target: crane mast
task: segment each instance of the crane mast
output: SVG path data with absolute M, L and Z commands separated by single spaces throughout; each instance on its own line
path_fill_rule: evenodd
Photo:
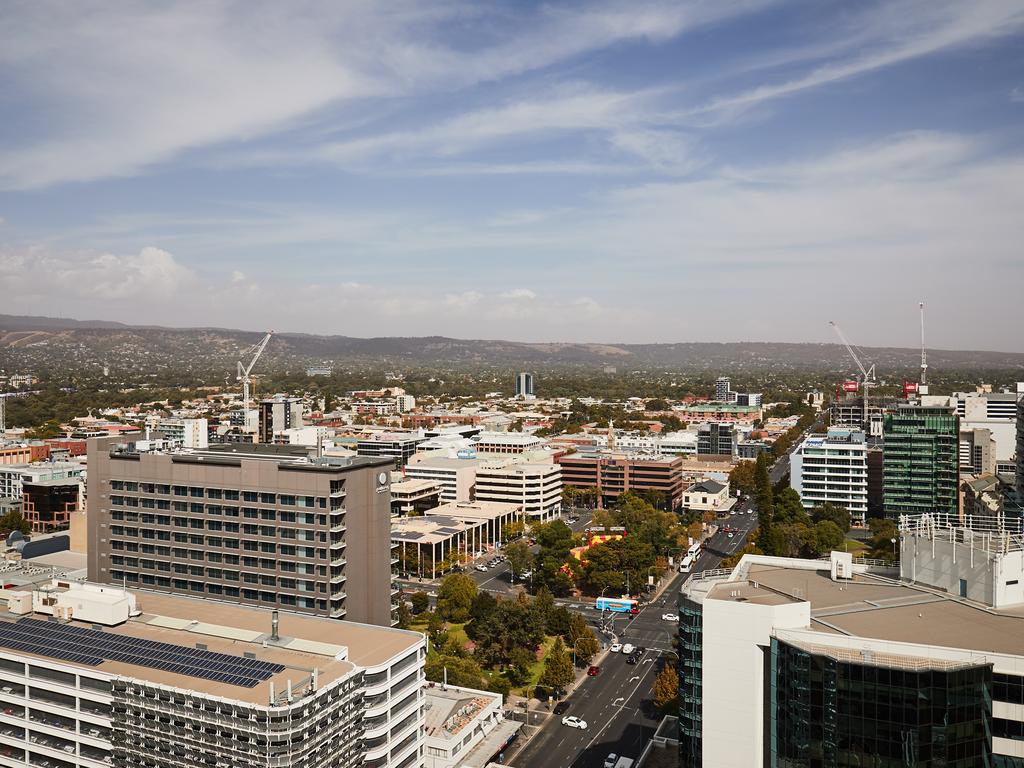
M 926 376 L 928 368 L 925 343 L 924 302 L 919 302 L 920 318 L 921 350 L 920 378 L 919 394 L 927 394 L 927 385 Z
M 830 321 L 831 325 L 859 370 L 861 375 L 861 385 L 864 391 L 863 400 L 864 429 L 870 434 L 869 397 L 869 388 L 877 385 L 876 379 L 875 366 L 872 362 L 871 367 L 866 368 L 840 328 L 836 322 Z
M 251 422 L 250 417 L 250 396 L 251 372 L 273 335 L 272 329 L 264 336 L 262 340 L 245 351 L 244 355 L 254 354 L 248 365 L 238 360 L 236 379 L 242 382 L 243 392 L 243 409 L 245 425 L 249 426 Z

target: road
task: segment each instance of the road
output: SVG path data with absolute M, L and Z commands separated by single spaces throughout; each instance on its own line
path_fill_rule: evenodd
M 616 616 L 612 621 L 612 630 L 619 640 L 647 648 L 637 665 L 629 665 L 620 654 L 608 654 L 601 664 L 600 674 L 583 682 L 567 700 L 569 707 L 566 713 L 580 717 L 588 723 L 588 729 L 584 731 L 562 726 L 561 715 L 548 717 L 521 752 L 507 755 L 512 764 L 526 768 L 549 766 L 580 768 L 601 768 L 609 752 L 636 759 L 657 728 L 661 715 L 653 710 L 652 699 L 653 681 L 664 660 L 664 654 L 673 650 L 677 624 L 660 619 L 663 613 L 677 613 L 677 596 L 686 574 L 674 574 L 670 583 L 657 600 L 643 608 L 636 617 Z M 695 571 L 715 569 L 722 559 L 741 548 L 746 537 L 756 524 L 756 513 L 748 514 L 749 504 L 739 504 L 733 514 L 719 523 L 739 530 L 731 538 L 721 529 L 708 540 L 708 546 L 696 563 Z M 598 613 L 591 609 L 583 609 L 591 623 L 597 623 Z
M 769 476 L 770 480 L 773 485 L 781 481 L 790 470 L 790 461 L 791 451 L 779 458 L 769 471 Z M 821 432 L 824 424 L 824 415 L 820 413 L 815 422 L 796 439 L 793 444 L 793 450 L 797 447 L 803 439 L 809 433 Z

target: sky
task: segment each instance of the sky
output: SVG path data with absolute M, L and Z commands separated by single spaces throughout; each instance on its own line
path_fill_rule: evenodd
M 0 5 L 0 313 L 366 336 L 425 336 L 583 342 L 764 341 L 833 342 L 832 319 L 856 345 L 917 345 L 919 300 L 926 302 L 929 347 L 1024 352 L 1024 0 L 646 0 L 531 3 L 451 0 L 325 3 L 206 0 L 202 3 L 58 2 L 34 1 Z

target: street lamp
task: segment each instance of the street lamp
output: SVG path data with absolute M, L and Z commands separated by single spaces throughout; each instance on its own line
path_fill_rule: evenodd
M 897 539 L 895 538 L 891 538 L 891 542 L 893 546 L 893 554 L 894 560 L 896 557 L 896 545 Z

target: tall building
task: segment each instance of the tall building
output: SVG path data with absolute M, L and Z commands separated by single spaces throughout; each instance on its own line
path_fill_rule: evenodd
M 184 766 L 271 768 L 288 765 L 311 768 L 416 767 L 424 766 L 423 725 L 425 638 L 418 633 L 219 603 L 206 600 L 57 580 L 3 592 L 0 626 L 0 764 L 92 768 L 180 768 Z
M 393 459 L 393 468 L 399 470 L 403 468 L 411 457 L 415 454 L 419 445 L 427 439 L 416 434 L 404 433 L 385 433 L 375 435 L 367 440 L 358 440 L 356 448 L 358 456 L 377 457 L 388 457 Z
M 762 407 L 763 397 L 762 393 L 735 393 L 736 396 L 734 401 L 737 405 L 746 406 L 751 406 Z
M 208 421 L 204 418 L 191 419 L 177 418 L 166 418 L 158 421 L 157 429 L 163 434 L 164 438 L 186 448 L 208 448 Z
M 79 482 L 83 480 L 86 474 L 86 466 L 76 462 L 38 462 L 30 464 L 22 464 L 0 465 L 0 498 L 21 498 L 24 484 L 31 483 L 36 484 L 53 480 L 67 480 Z
M 959 463 L 961 472 L 968 474 L 994 474 L 996 470 L 997 443 L 990 429 L 977 427 L 967 428 L 961 420 L 959 434 Z
M 1024 725 L 1024 651 L 1019 632 L 1022 574 L 1020 551 L 1006 555 L 1005 569 L 993 565 L 1002 543 L 980 537 L 972 543 L 939 530 L 934 559 L 931 540 L 901 538 L 905 563 L 911 550 L 920 554 L 913 577 L 853 562 L 850 554 L 834 552 L 828 560 L 785 559 L 748 555 L 727 575 L 695 575 L 683 585 L 679 606 L 680 765 L 690 768 L 773 766 L 796 768 L 855 766 L 1021 766 Z M 1015 586 L 1016 607 L 1002 610 L 973 596 L 1005 576 Z M 953 584 L 929 582 L 930 575 L 948 572 Z M 953 557 L 948 549 L 954 546 L 963 550 Z
M 681 456 L 671 456 L 636 453 L 603 453 L 581 452 L 559 456 L 557 460 L 562 469 L 562 481 L 564 485 L 596 488 L 599 508 L 613 506 L 620 495 L 627 492 L 647 490 L 660 492 L 664 497 L 666 507 L 671 510 L 678 509 L 682 501 L 683 489 L 683 460 Z
M 729 377 L 722 376 L 717 378 L 715 386 L 715 400 L 719 402 L 726 403 L 730 401 L 731 381 Z
M 515 385 L 515 395 L 520 397 L 531 398 L 535 396 L 534 387 L 534 379 L 532 373 L 522 372 L 516 376 Z
M 1018 500 L 1024 505 L 1024 396 L 1018 400 L 1017 407 L 1016 440 L 1016 491 Z
M 868 510 L 868 474 L 866 437 L 864 431 L 845 429 L 829 429 L 826 435 L 808 435 L 792 453 L 790 460 L 790 485 L 799 494 L 804 508 L 809 510 L 826 502 L 846 508 L 854 521 L 865 522 Z
M 362 457 L 310 459 L 306 449 L 288 446 L 225 446 L 201 452 L 166 448 L 152 440 L 118 444 L 114 439 L 90 441 L 88 482 L 89 514 L 88 574 L 91 581 L 146 588 L 383 625 L 392 623 L 389 472 L 391 459 Z
M 954 393 L 953 397 L 959 418 L 961 431 L 968 432 L 978 429 L 987 429 L 994 443 L 994 461 L 1010 462 L 1015 453 L 1017 414 L 1017 394 L 1009 392 L 981 392 Z
M 952 405 L 926 405 L 903 403 L 884 418 L 884 510 L 887 517 L 894 518 L 902 514 L 943 513 L 955 514 L 958 510 L 959 464 L 959 439 L 958 418 Z
M 738 448 L 738 434 L 734 425 L 730 423 L 712 422 L 700 425 L 697 438 L 697 455 L 736 457 Z
M 303 426 L 302 409 L 302 399 L 278 395 L 260 401 L 258 415 L 258 436 L 261 443 L 273 443 L 274 434 L 284 430 Z
M 476 474 L 475 497 L 477 501 L 503 502 L 517 505 L 529 523 L 549 521 L 560 513 L 562 498 L 562 469 L 559 464 L 547 463 L 495 463 L 487 462 L 480 466 Z

